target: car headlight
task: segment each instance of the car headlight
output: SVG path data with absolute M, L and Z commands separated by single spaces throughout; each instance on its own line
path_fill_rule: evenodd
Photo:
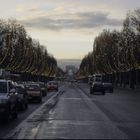
M 0 99 L 0 104 L 6 104 L 8 100 L 6 99 Z

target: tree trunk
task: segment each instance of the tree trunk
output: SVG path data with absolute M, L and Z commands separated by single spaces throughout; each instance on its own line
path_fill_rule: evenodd
M 136 88 L 139 88 L 139 70 L 136 70 Z
M 126 85 L 125 84 L 125 72 L 122 73 L 122 79 L 123 87 L 124 89 Z
M 134 89 L 134 85 L 133 76 L 133 72 L 131 71 L 129 71 L 129 87 L 133 89 Z
M 119 72 L 119 82 L 121 88 L 122 86 L 122 72 Z

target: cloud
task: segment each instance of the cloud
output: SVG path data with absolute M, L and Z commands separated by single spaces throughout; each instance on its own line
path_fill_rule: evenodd
M 33 5 L 32 6 L 24 4 L 17 4 L 16 7 L 16 11 L 19 12 L 34 12 L 38 11 L 38 7 L 37 7 Z
M 109 18 L 109 13 L 93 12 L 84 12 L 80 13 L 74 13 L 76 14 L 65 13 L 65 17 L 64 14 L 61 18 L 61 16 L 57 17 L 58 18 L 52 16 L 52 17 L 46 15 L 44 16 L 40 16 L 28 19 L 23 20 L 20 22 L 28 27 L 42 29 L 56 30 L 67 29 L 81 29 L 94 28 L 106 26 L 110 26 L 114 27 L 117 26 L 121 26 L 122 24 L 122 20 L 113 18 Z

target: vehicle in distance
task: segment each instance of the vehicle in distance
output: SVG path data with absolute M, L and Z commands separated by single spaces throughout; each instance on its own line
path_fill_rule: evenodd
M 101 92 L 103 96 L 104 94 L 105 96 L 105 91 L 104 86 L 102 80 L 102 76 L 98 74 L 99 75 L 93 75 L 92 78 L 93 81 L 90 87 L 90 94 L 94 94 L 96 92 Z
M 25 85 L 19 84 L 16 83 L 16 85 L 15 83 L 16 89 L 18 93 L 18 109 L 21 110 L 26 110 L 28 107 L 28 98 L 27 93 L 24 86 Z
M 24 84 L 27 94 L 28 98 L 28 100 L 34 99 L 32 100 L 39 100 L 37 101 L 42 102 L 42 94 L 41 89 L 39 84 L 33 83 L 28 83 Z
M 106 92 L 113 93 L 114 89 L 113 84 L 111 83 L 104 82 L 103 84 L 105 91 Z
M 47 91 L 54 90 L 58 91 L 58 82 L 56 81 L 49 81 L 47 84 Z
M 3 120 L 8 121 L 11 117 L 13 118 L 17 118 L 18 114 L 18 94 L 14 85 L 12 81 L 8 80 L 0 80 L 0 116 Z

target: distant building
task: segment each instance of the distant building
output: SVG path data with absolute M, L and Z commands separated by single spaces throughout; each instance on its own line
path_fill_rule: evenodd
M 59 67 L 64 71 L 66 71 L 66 66 L 68 65 L 72 65 L 76 67 L 78 70 L 81 63 L 81 60 L 79 59 L 58 59 L 57 62 Z
M 76 73 L 76 67 L 73 65 L 67 65 L 66 68 L 66 72 L 68 75 L 72 75 Z
M 76 68 L 74 65 L 67 65 L 65 69 L 66 69 L 66 75 L 68 80 L 73 80 L 74 79 L 74 75 L 75 75 L 77 69 Z

